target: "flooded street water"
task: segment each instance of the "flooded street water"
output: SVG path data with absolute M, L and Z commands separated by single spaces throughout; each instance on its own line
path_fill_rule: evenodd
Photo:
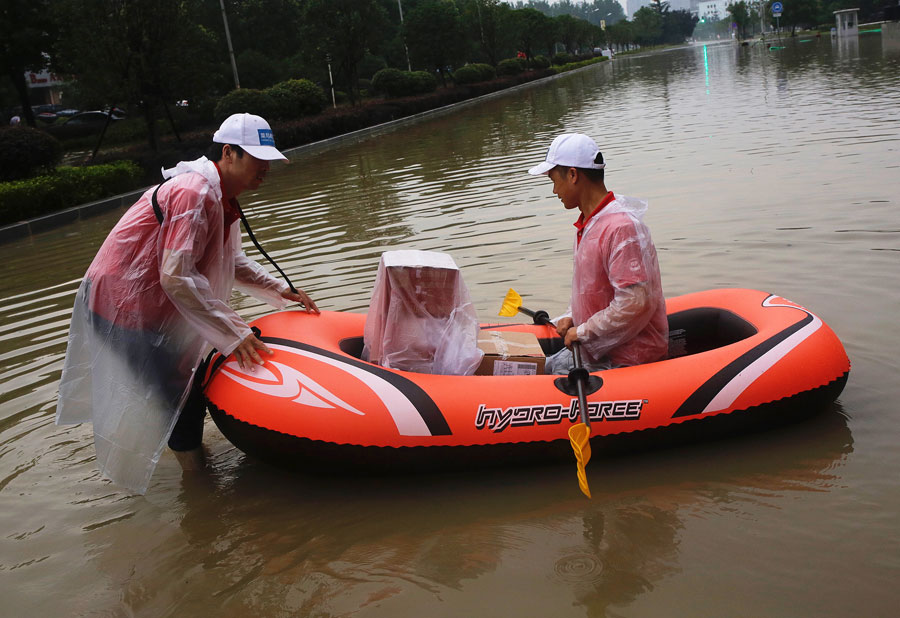
M 282 472 L 243 456 L 208 421 L 204 438 L 214 469 L 209 476 L 184 480 L 172 453 L 164 453 L 146 496 L 134 496 L 98 476 L 90 426 L 55 427 L 56 393 L 75 290 L 98 247 L 121 213 L 94 218 L 0 247 L 0 587 L 6 616 L 193 616 L 891 616 L 900 604 L 900 410 L 898 306 L 900 302 L 900 45 L 871 33 L 850 41 L 799 38 L 780 50 L 722 45 L 627 57 L 363 139 L 295 153 L 256 193 L 241 200 L 264 247 L 323 310 L 366 311 L 381 251 L 399 248 L 448 251 L 459 264 L 482 321 L 492 321 L 509 286 L 516 287 L 530 306 L 560 313 L 568 303 L 573 217 L 552 194 L 550 181 L 526 175 L 557 133 L 580 130 L 597 138 L 607 162 L 607 186 L 615 192 L 645 198 L 667 296 L 720 287 L 752 287 L 782 295 L 816 312 L 840 336 L 853 363 L 850 378 L 835 407 L 810 421 L 755 436 L 652 453 L 593 460 L 588 467 L 593 501 L 578 492 L 574 465 L 412 478 L 333 477 Z M 234 297 L 241 314 L 250 319 L 271 311 L 250 298 Z

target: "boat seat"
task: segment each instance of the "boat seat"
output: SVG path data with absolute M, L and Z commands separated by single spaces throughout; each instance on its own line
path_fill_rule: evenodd
M 707 307 L 691 309 L 669 315 L 669 358 L 676 358 L 704 352 L 725 346 L 755 335 L 758 331 L 753 325 L 732 312 L 718 308 Z
M 691 309 L 669 315 L 669 358 L 676 358 L 700 353 L 728 345 L 740 341 L 757 333 L 757 329 L 750 323 L 733 313 L 719 308 L 708 307 Z M 339 346 L 343 352 L 357 358 L 362 357 L 363 337 L 350 337 L 340 341 Z M 562 339 L 558 337 L 538 339 L 546 355 L 551 355 L 562 348 Z

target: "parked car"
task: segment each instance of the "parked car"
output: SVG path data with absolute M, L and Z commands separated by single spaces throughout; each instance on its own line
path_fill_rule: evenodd
M 82 137 L 92 135 L 99 135 L 106 123 L 108 118 L 111 118 L 110 124 L 114 123 L 122 117 L 115 113 L 111 114 L 104 111 L 88 111 L 74 114 L 64 122 L 46 127 L 46 131 L 59 139 L 63 139 L 77 137 Z

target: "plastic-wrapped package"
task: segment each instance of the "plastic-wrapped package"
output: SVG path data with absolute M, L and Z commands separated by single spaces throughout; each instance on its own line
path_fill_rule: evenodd
M 447 375 L 473 375 L 484 354 L 477 347 L 478 320 L 460 271 L 450 255 L 444 253 L 408 250 L 383 252 L 380 262 L 365 327 L 363 358 L 385 367 L 406 371 Z

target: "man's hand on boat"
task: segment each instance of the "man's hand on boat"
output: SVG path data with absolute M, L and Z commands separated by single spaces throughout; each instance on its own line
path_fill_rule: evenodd
M 556 325 L 558 334 L 564 338 L 565 346 L 571 348 L 572 344 L 578 341 L 577 330 L 574 326 L 574 320 L 570 317 L 564 317 L 559 319 Z
M 307 312 L 320 313 L 320 312 L 315 303 L 303 290 L 297 288 L 296 292 L 289 290 L 284 291 L 281 295 L 285 299 L 299 303 L 304 307 Z
M 248 368 L 252 370 L 253 364 L 262 365 L 264 362 L 259 352 L 262 352 L 268 355 L 272 355 L 273 353 L 264 342 L 257 338 L 255 334 L 249 334 L 235 349 L 233 353 L 239 365 L 243 369 Z

